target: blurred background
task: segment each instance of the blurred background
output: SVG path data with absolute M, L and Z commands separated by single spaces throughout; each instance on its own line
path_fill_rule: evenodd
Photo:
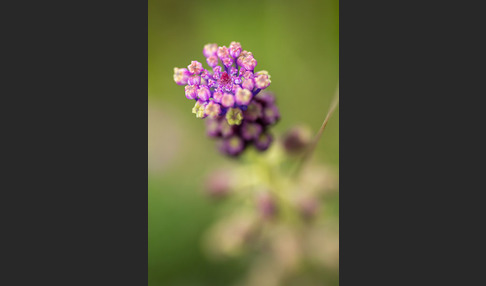
M 173 67 L 187 67 L 193 59 L 208 67 L 202 52 L 203 46 L 209 42 L 228 46 L 232 40 L 240 42 L 244 50 L 251 51 L 258 62 L 256 70 L 266 70 L 270 73 L 272 82 L 268 90 L 276 94 L 281 120 L 272 130 L 275 135 L 281 134 L 296 124 L 308 125 L 314 133 L 318 130 L 328 110 L 338 82 L 339 70 L 339 2 L 335 0 L 314 0 L 292 1 L 281 0 L 257 1 L 219 1 L 149 0 L 148 5 L 148 220 L 148 271 L 149 285 L 177 286 L 181 285 L 232 285 L 242 277 L 248 268 L 248 260 L 244 258 L 224 261 L 214 261 L 205 256 L 201 242 L 203 233 L 217 218 L 217 205 L 206 197 L 202 189 L 204 178 L 212 170 L 226 164 L 236 163 L 219 154 L 213 141 L 205 135 L 204 122 L 190 113 L 195 102 L 185 99 L 183 86 L 179 86 L 173 82 Z M 339 166 L 339 110 L 335 111 L 314 154 L 314 160 L 327 164 L 338 170 Z M 336 271 L 321 285 L 338 285 Z M 335 204 L 333 215 L 338 216 L 338 198 L 330 203 Z

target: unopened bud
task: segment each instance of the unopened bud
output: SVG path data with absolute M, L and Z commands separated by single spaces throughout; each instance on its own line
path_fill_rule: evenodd
M 312 139 L 312 135 L 310 130 L 308 127 L 300 126 L 295 126 L 286 132 L 283 137 L 283 147 L 288 153 L 293 154 L 299 153 L 305 149 L 308 146 Z

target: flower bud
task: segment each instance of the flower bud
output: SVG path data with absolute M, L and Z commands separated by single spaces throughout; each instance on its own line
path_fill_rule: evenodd
M 273 141 L 273 137 L 271 134 L 267 133 L 263 133 L 259 135 L 258 139 L 254 141 L 255 148 L 260 151 L 264 151 L 267 150 L 270 145 Z
M 220 101 L 221 101 L 222 106 L 227 108 L 229 107 L 233 107 L 235 102 L 234 97 L 232 94 L 228 93 L 224 93 Z
M 243 140 L 240 137 L 236 136 L 232 136 L 232 137 L 225 139 L 223 139 L 223 143 L 221 147 L 220 146 L 220 151 L 228 155 L 232 156 L 236 156 L 243 152 L 245 148 L 245 144 Z
M 243 119 L 243 115 L 241 109 L 239 108 L 229 108 L 226 114 L 226 118 L 228 122 L 228 124 L 233 125 L 240 125 Z
M 196 99 L 197 93 L 197 86 L 193 85 L 188 85 L 186 86 L 185 87 L 185 92 L 186 98 L 191 99 Z
M 256 58 L 255 60 L 251 55 L 247 57 L 242 61 L 242 65 L 246 70 L 253 71 L 257 64 Z
M 225 67 L 226 66 L 228 68 L 232 66 L 233 62 L 233 59 L 230 57 L 226 57 L 222 59 L 222 61 Z
M 195 74 L 188 77 L 188 84 L 191 85 L 197 85 L 201 84 L 201 77 L 199 75 Z
M 205 80 L 210 80 L 212 77 L 212 75 L 208 70 L 204 69 L 203 70 L 201 73 L 201 78 Z
M 248 106 L 246 110 L 243 113 L 245 120 L 251 121 L 255 121 L 262 116 L 262 105 L 259 103 L 255 101 L 252 101 Z
M 280 114 L 278 108 L 274 105 L 269 105 L 271 106 L 266 106 L 263 110 L 262 118 L 262 122 L 267 125 L 271 125 L 277 122 L 280 118 Z
M 213 55 L 213 56 L 208 57 L 206 60 L 209 66 L 213 68 L 218 65 L 218 60 L 217 56 Z
M 217 137 L 221 135 L 220 129 L 220 125 L 219 120 L 211 118 L 207 118 L 205 121 L 206 129 L 206 134 L 210 137 Z
M 255 99 L 264 105 L 271 105 L 275 104 L 275 97 L 273 94 L 273 93 L 267 91 L 263 91 L 261 92 L 255 96 Z
M 174 75 L 173 77 L 176 84 L 181 85 L 185 85 L 188 83 L 189 75 L 190 75 L 188 70 L 184 68 L 180 69 L 175 67 L 174 70 Z
M 205 114 L 210 117 L 213 118 L 217 118 L 221 113 L 221 107 L 219 104 L 212 101 L 210 101 L 207 105 L 205 109 Z
M 230 57 L 230 54 L 228 48 L 225 46 L 221 46 L 223 47 L 219 47 L 217 51 L 217 55 L 223 62 L 224 58 L 226 58 Z
M 196 101 L 196 103 L 192 110 L 192 113 L 196 114 L 196 117 L 199 118 L 205 118 L 206 116 L 205 112 L 205 108 L 207 104 L 207 103 L 199 101 Z
M 223 138 L 227 138 L 231 136 L 236 133 L 235 132 L 236 126 L 228 124 L 226 118 L 224 118 L 219 121 L 219 128 L 221 135 Z
M 256 87 L 259 89 L 263 89 L 267 88 L 270 84 L 271 83 L 270 76 L 267 71 L 261 71 L 257 73 L 256 72 L 255 83 Z
M 296 154 L 304 150 L 312 140 L 312 135 L 310 129 L 306 127 L 299 126 L 295 126 L 286 132 L 283 137 L 283 146 L 286 151 L 291 154 Z
M 245 89 L 252 91 L 255 85 L 254 83 L 254 79 L 252 78 L 245 78 L 242 82 L 242 87 Z
M 218 91 L 215 91 L 213 94 L 213 98 L 215 102 L 220 103 L 221 103 L 221 100 L 223 96 L 223 93 Z
M 222 75 L 222 70 L 221 66 L 217 66 L 213 67 L 213 77 L 215 80 L 219 80 Z
M 229 50 L 230 54 L 233 58 L 237 58 L 240 54 L 242 50 L 241 44 L 238 42 L 234 42 L 234 41 L 230 43 Z
M 249 141 L 258 139 L 258 138 L 261 133 L 263 129 L 261 125 L 257 123 L 247 122 L 245 121 L 241 126 L 241 135 L 244 139 Z
M 210 56 L 215 56 L 217 55 L 218 45 L 214 43 L 210 44 L 206 44 L 204 47 L 203 51 L 203 55 L 207 58 L 212 57 Z
M 192 61 L 190 65 L 188 67 L 189 72 L 194 75 L 198 75 L 202 72 L 203 68 L 201 63 L 197 61 Z
M 206 86 L 200 86 L 197 91 L 197 96 L 199 100 L 204 101 L 208 101 L 211 94 L 209 88 Z
M 252 91 L 246 90 L 248 89 L 237 88 L 235 95 L 236 103 L 239 105 L 248 105 L 250 102 L 253 96 L 251 92 Z

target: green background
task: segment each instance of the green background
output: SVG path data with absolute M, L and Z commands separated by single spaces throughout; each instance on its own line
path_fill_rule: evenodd
M 245 273 L 246 263 L 245 259 L 220 262 L 214 262 L 206 259 L 201 246 L 201 236 L 205 230 L 216 218 L 217 206 L 204 195 L 201 186 L 205 175 L 218 166 L 236 163 L 218 154 L 214 142 L 205 136 L 204 123 L 190 112 L 195 102 L 185 99 L 184 87 L 176 85 L 173 80 L 173 67 L 186 67 L 192 60 L 197 60 L 208 68 L 202 53 L 203 46 L 209 42 L 228 46 L 232 40 L 240 42 L 244 50 L 251 51 L 258 62 L 256 71 L 264 69 L 270 72 L 272 83 L 268 89 L 276 94 L 282 120 L 273 128 L 274 134 L 280 134 L 293 125 L 302 124 L 309 126 L 314 132 L 318 130 L 327 112 L 338 82 L 339 70 L 339 4 L 338 0 L 314 1 L 164 1 L 148 0 L 148 142 L 148 271 L 149 285 L 212 285 L 230 285 Z M 314 159 L 339 168 L 339 110 L 335 111 L 314 154 Z

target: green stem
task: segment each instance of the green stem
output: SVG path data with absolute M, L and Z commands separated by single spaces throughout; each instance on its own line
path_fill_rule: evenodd
M 339 84 L 338 82 L 334 96 L 333 102 L 331 104 L 327 114 L 319 130 L 305 152 L 301 160 L 299 161 L 294 173 L 294 177 L 298 175 L 305 164 L 309 159 L 313 153 L 316 147 L 329 120 L 336 108 L 339 102 Z

